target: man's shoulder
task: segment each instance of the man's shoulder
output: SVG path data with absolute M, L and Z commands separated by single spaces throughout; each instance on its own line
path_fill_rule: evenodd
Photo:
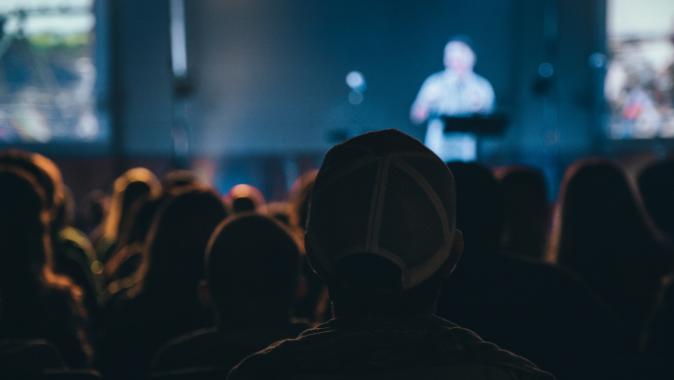
M 482 340 L 477 334 L 444 321 L 422 329 L 394 329 L 389 333 L 378 330 L 342 328 L 333 324 L 308 330 L 297 338 L 278 342 L 259 352 L 248 357 L 230 372 L 230 379 L 281 378 L 300 373 L 343 373 L 405 371 L 428 368 L 488 368 L 494 371 L 512 374 L 514 379 L 553 379 L 552 376 L 540 370 L 533 364 L 527 360 Z
M 294 355 L 291 354 L 298 348 L 306 346 L 306 341 L 300 342 L 301 338 L 297 338 L 287 339 L 276 342 L 265 348 L 245 358 L 229 372 L 227 379 L 252 379 L 273 378 L 276 376 L 282 376 L 279 372 L 287 372 L 283 368 L 293 367 L 288 358 L 292 359 Z
M 447 356 L 455 356 L 455 360 L 447 359 L 449 364 L 469 364 L 497 368 L 501 369 L 506 372 L 513 374 L 515 379 L 555 379 L 552 375 L 539 369 L 536 365 L 527 359 L 509 351 L 502 349 L 496 344 L 483 340 L 479 335 L 472 331 L 452 324 L 445 326 L 444 333 L 447 335 L 446 342 L 451 342 L 448 347 L 454 347 L 454 351 Z

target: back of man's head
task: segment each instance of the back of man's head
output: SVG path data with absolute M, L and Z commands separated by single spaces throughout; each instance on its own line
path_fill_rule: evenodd
M 288 230 L 270 217 L 261 214 L 249 213 L 233 217 L 220 224 L 213 233 L 207 249 L 206 262 L 206 276 L 211 297 L 220 312 L 222 318 L 237 316 L 251 320 L 268 317 L 288 317 L 290 308 L 294 300 L 299 281 L 299 270 L 300 248 Z
M 328 284 L 336 311 L 347 309 L 359 309 L 364 313 L 401 313 L 416 312 L 409 308 L 422 307 L 416 302 L 423 297 L 427 306 L 433 303 L 440 273 L 450 273 L 460 255 L 461 236 L 455 229 L 455 196 L 453 175 L 441 160 L 418 141 L 398 131 L 387 130 L 363 135 L 336 146 L 328 152 L 317 177 L 312 193 L 305 242 L 310 259 L 315 269 Z M 422 289 L 429 291 L 427 297 L 415 294 Z

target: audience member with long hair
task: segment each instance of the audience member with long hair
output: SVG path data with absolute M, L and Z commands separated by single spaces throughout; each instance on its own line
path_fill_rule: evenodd
M 112 379 L 142 378 L 146 373 L 154 352 L 171 338 L 212 324 L 212 313 L 203 307 L 199 298 L 199 285 L 204 277 L 203 261 L 206 245 L 213 230 L 228 215 L 224 204 L 212 190 L 204 188 L 187 188 L 162 205 L 155 218 L 150 231 L 134 286 L 127 291 L 125 296 L 112 303 L 107 316 L 108 328 L 101 357 L 104 374 Z
M 83 324 L 86 317 L 82 302 L 82 291 L 69 278 L 54 273 L 48 221 L 49 217 L 45 210 L 45 198 L 44 193 L 28 173 L 5 167 L 0 168 L 0 268 L 0 294 L 2 294 L 2 314 L 0 318 L 0 339 L 43 339 L 54 345 L 71 367 L 86 367 L 91 365 L 92 351 Z
M 147 169 L 141 167 L 137 167 L 127 171 L 116 179 L 113 185 L 113 191 L 108 211 L 100 230 L 96 232 L 92 239 L 101 260 L 105 263 L 113 253 L 119 239 L 123 239 L 129 224 L 130 212 L 137 201 L 144 197 L 158 197 L 161 191 L 161 186 L 155 175 Z
M 132 216 L 130 222 L 127 234 L 123 242 L 120 242 L 114 252 L 104 265 L 104 274 L 107 287 L 108 296 L 129 288 L 133 286 L 136 278 L 134 275 L 142 262 L 142 252 L 144 248 L 145 241 L 149 233 L 151 225 L 162 204 L 170 199 L 170 195 L 166 194 L 154 199 L 148 199 L 144 198 L 136 202 L 133 208 L 130 212 Z
M 100 267 L 97 257 L 89 240 L 83 233 L 73 227 L 67 216 L 67 209 L 74 206 L 68 204 L 67 191 L 62 179 L 61 171 L 53 161 L 41 154 L 17 150 L 5 150 L 0 153 L 0 163 L 26 172 L 33 179 L 44 195 L 45 220 L 52 254 L 52 271 L 65 276 L 81 289 L 83 303 L 89 318 L 89 326 L 95 330 L 100 316 L 99 291 L 99 281 Z
M 559 379 L 616 379 L 626 371 L 614 371 L 610 363 L 618 358 L 623 359 L 627 354 L 624 341 L 618 333 L 616 320 L 585 286 L 572 275 L 552 265 L 518 255 L 510 247 L 507 251 L 499 244 L 503 229 L 505 200 L 502 186 L 489 169 L 477 163 L 449 163 L 457 183 L 457 225 L 464 233 L 465 251 L 462 261 L 453 275 L 445 283 L 438 305 L 439 315 L 481 334 L 484 338 L 497 342 L 506 349 L 521 353 L 554 374 Z
M 503 196 L 503 223 L 502 248 L 509 253 L 536 260 L 543 260 L 545 252 L 550 211 L 547 187 L 543 173 L 534 167 L 515 166 L 500 169 L 496 173 L 501 184 Z
M 621 322 L 633 349 L 637 349 L 645 323 L 652 313 L 664 276 L 671 270 L 672 250 L 668 242 L 660 235 L 647 214 L 624 172 L 616 165 L 606 160 L 589 160 L 576 163 L 568 169 L 561 190 L 550 254 L 552 259 L 561 266 L 578 274 L 610 307 Z

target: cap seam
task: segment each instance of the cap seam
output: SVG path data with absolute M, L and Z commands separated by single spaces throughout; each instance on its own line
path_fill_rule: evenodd
M 391 156 L 388 156 L 383 159 L 382 166 L 381 175 L 378 182 L 379 186 L 374 211 L 371 235 L 372 241 L 372 247 L 375 251 L 379 251 L 379 239 L 381 228 L 381 219 L 383 214 L 385 195 L 386 197 L 386 190 L 391 160 Z
M 439 198 L 438 194 L 431 185 L 418 171 L 402 160 L 395 160 L 395 164 L 404 172 L 413 178 L 417 184 L 428 197 L 439 216 L 442 228 L 443 242 L 439 248 L 426 262 L 418 266 L 410 267 L 410 271 L 415 273 L 404 273 L 403 282 L 405 288 L 411 288 L 428 278 L 432 273 L 426 274 L 424 269 L 430 268 L 434 266 L 439 266 L 449 255 L 449 251 L 453 243 L 454 235 L 447 216 L 447 209 Z M 422 270 L 416 271 L 411 268 L 419 268 Z
M 378 163 L 376 175 L 375 173 L 374 185 L 370 207 L 368 214 L 368 220 L 365 245 L 368 250 L 376 251 L 377 247 L 376 236 L 378 228 L 377 226 L 381 213 L 380 211 L 381 195 L 384 185 L 383 181 L 385 180 L 388 164 L 390 157 L 383 157 L 385 158 Z

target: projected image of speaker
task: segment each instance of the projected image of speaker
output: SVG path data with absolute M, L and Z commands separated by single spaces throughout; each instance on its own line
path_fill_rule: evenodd
M 476 54 L 469 38 L 462 36 L 458 36 L 450 39 L 444 47 L 444 70 L 433 74 L 424 81 L 411 109 L 411 118 L 416 124 L 427 124 L 425 144 L 445 161 L 471 161 L 477 159 L 477 130 L 470 130 L 470 119 L 477 116 L 484 116 L 492 113 L 495 106 L 495 97 L 493 88 L 489 81 L 475 72 Z M 447 126 L 447 117 L 468 119 L 461 124 L 469 127 L 462 130 L 452 130 L 451 126 Z

